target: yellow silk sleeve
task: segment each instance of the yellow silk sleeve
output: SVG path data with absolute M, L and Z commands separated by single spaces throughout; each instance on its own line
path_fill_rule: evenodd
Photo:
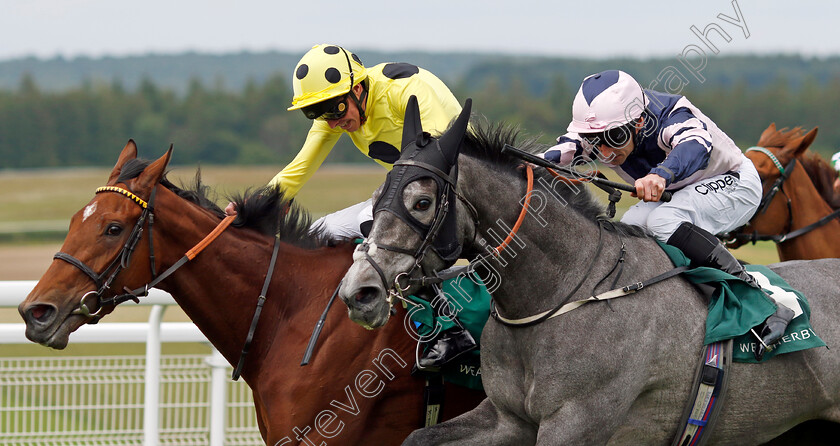
M 268 184 L 272 186 L 279 185 L 285 194 L 286 198 L 293 198 L 321 165 L 337 142 L 342 132 L 331 129 L 325 121 L 314 120 L 303 146 L 294 159 L 281 170 Z

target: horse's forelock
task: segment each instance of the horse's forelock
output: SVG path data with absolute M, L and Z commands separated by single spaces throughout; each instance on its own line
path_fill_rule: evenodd
M 118 183 L 126 183 L 130 180 L 136 178 L 151 164 L 152 160 L 138 159 L 130 159 L 124 163 L 120 170 L 120 173 L 115 182 Z

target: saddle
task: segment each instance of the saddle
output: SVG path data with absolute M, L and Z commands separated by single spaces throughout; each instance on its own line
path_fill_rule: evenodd
M 710 285 L 715 290 L 710 292 L 704 344 L 709 345 L 716 342 L 734 339 L 733 362 L 756 363 L 754 352 L 757 340 L 750 330 L 764 321 L 769 316 L 775 312 L 775 304 L 761 291 L 750 286 L 741 280 L 716 268 L 698 267 L 684 271 L 682 275 L 692 283 L 699 284 L 706 291 Z M 773 348 L 764 355 L 763 362 L 777 355 L 826 345 L 813 330 L 810 323 L 810 307 L 804 295 L 790 286 L 786 281 L 764 265 L 746 265 L 747 272 L 754 277 L 764 291 L 768 293 L 777 301 L 794 310 L 797 316 L 789 324 L 784 337 Z M 658 243 L 676 266 L 690 265 L 690 261 L 679 249 L 663 243 Z

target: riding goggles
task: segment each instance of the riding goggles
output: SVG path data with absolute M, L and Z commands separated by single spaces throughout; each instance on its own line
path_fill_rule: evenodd
M 604 132 L 581 134 L 581 137 L 589 144 L 593 146 L 598 147 L 605 144 L 607 147 L 615 149 L 625 147 L 632 137 L 634 128 L 633 123 L 612 128 Z
M 334 120 L 343 118 L 348 111 L 347 98 L 346 94 L 335 99 L 323 101 L 306 107 L 302 109 L 307 118 L 314 119 Z

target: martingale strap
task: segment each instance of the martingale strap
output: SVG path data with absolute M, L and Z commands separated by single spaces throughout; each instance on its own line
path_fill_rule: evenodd
M 645 281 L 636 283 L 595 295 L 588 298 L 567 303 L 557 308 L 524 318 L 516 319 L 511 319 L 504 317 L 496 310 L 494 302 L 491 301 L 491 316 L 508 326 L 527 326 L 550 319 L 569 312 L 591 302 L 603 301 L 628 295 L 636 292 L 644 288 L 675 276 L 687 270 L 689 266 L 682 266 L 671 269 L 664 273 Z
M 707 344 L 692 388 L 693 392 L 688 401 L 680 422 L 680 432 L 672 442 L 672 446 L 703 446 L 707 441 L 720 412 L 728 385 L 732 357 L 733 339 Z
M 249 351 L 256 330 L 263 306 L 266 300 L 266 296 L 275 266 L 280 245 L 279 241 L 279 237 L 275 237 L 273 250 L 269 266 L 263 286 L 257 304 L 250 328 L 248 333 L 236 367 L 232 373 L 232 380 L 237 381 L 241 375 L 242 370 L 244 366 L 245 359 Z
M 309 341 L 300 365 L 303 366 L 308 365 L 312 357 L 318 339 L 322 330 L 329 311 L 333 304 L 338 294 L 343 283 L 343 278 L 337 286 L 335 290 L 332 294 L 315 327 Z

